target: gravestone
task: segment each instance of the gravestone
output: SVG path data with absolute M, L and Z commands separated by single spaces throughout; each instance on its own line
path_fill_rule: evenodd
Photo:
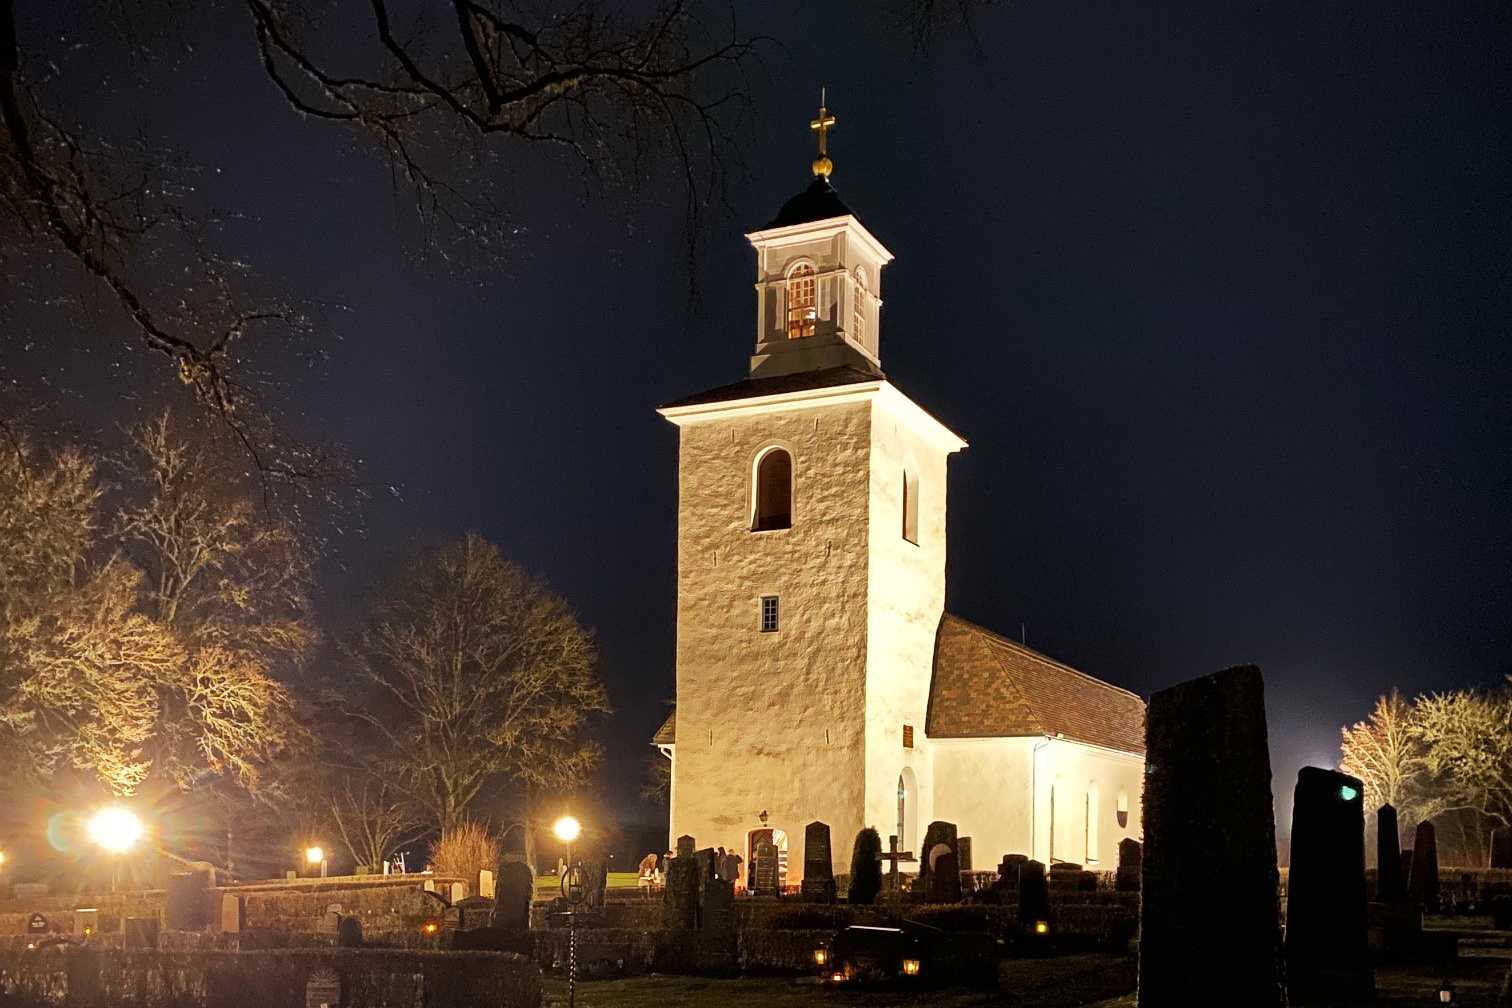
M 1138 1005 L 1142 1008 L 1283 1008 L 1281 937 L 1277 906 L 1278 874 L 1263 682 L 1258 667 L 1240 666 L 1159 691 L 1151 698 L 1146 715 L 1146 761 L 1143 807 L 1144 832 Z
M 1376 901 L 1382 903 L 1403 903 L 1406 897 L 1406 888 L 1401 854 L 1398 818 L 1396 808 L 1389 803 L 1381 806 L 1377 814 L 1377 861 L 1378 871 Z
M 672 858 L 667 867 L 663 898 L 669 913 L 668 925 L 674 928 L 693 929 L 697 926 L 699 890 L 698 867 L 691 853 Z
M 328 904 L 317 922 L 317 933 L 334 935 L 338 933 L 343 911 L 342 905 L 338 903 Z
M 494 872 L 485 869 L 480 871 L 478 893 L 480 897 L 492 900 L 496 897 L 495 877 Z
M 1019 867 L 1018 906 L 1018 919 L 1030 934 L 1036 933 L 1038 923 L 1048 924 L 1051 918 L 1048 884 L 1043 863 L 1034 860 L 1026 860 Z
M 494 912 L 493 927 L 520 930 L 529 929 L 530 908 L 533 899 L 534 877 L 529 866 L 521 861 L 512 861 L 501 866 Z
M 683 835 L 678 838 L 676 842 L 676 857 L 680 858 L 693 856 L 695 851 L 695 839 L 690 835 Z
M 947 851 L 955 857 L 955 863 L 959 865 L 959 857 L 956 849 L 957 839 L 957 826 L 953 823 L 937 820 L 929 824 L 919 852 L 921 867 L 917 890 L 927 895 L 934 892 L 933 872 L 935 864 L 940 856 Z M 957 890 L 960 885 L 957 878 Z
M 803 879 L 800 890 L 805 901 L 832 905 L 836 900 L 836 883 L 833 874 L 829 825 L 816 820 L 805 827 L 805 845 Z
M 1364 847 L 1363 784 L 1358 778 L 1336 771 L 1304 766 L 1299 772 L 1295 789 L 1287 908 L 1286 957 L 1288 990 L 1292 1004 L 1373 1000 L 1375 987 L 1368 943 Z
M 1490 841 L 1490 867 L 1494 869 L 1512 869 L 1512 830 L 1505 826 L 1492 829 Z
M 1424 908 L 1425 912 L 1436 913 L 1439 909 L 1439 876 L 1435 827 L 1431 821 L 1419 822 L 1416 830 L 1409 883 L 1408 900 Z
M 972 852 L 972 837 L 967 836 L 958 838 L 956 846 L 959 868 L 960 872 L 968 872 L 973 871 Z
M 714 879 L 706 883 L 704 903 L 700 923 L 702 930 L 718 935 L 733 934 L 733 920 L 732 909 L 734 897 L 734 883 L 728 880 Z
M 948 848 L 935 859 L 934 869 L 931 874 L 927 898 L 931 903 L 944 904 L 960 903 L 961 897 L 960 874 L 955 852 Z
M 757 844 L 755 865 L 751 873 L 752 895 L 773 896 L 778 894 L 778 850 L 772 843 Z
M 456 904 L 467 897 L 467 887 L 465 883 L 459 882 L 452 882 L 449 888 L 449 898 L 451 903 Z
M 29 934 L 39 934 L 48 933 L 51 929 L 51 925 L 47 917 L 40 913 L 34 912 L 27 917 L 26 932 Z
M 466 930 L 488 927 L 492 925 L 495 908 L 495 901 L 481 896 L 471 896 L 463 899 L 456 904 L 459 914 L 459 929 Z
M 434 879 L 425 879 L 422 884 L 423 891 L 435 893 L 436 891 L 436 885 Z
M 1029 860 L 1027 855 L 1012 853 L 1003 855 L 998 867 L 998 880 L 994 887 L 1004 891 L 1017 891 L 1020 887 L 1020 878 L 1023 867 Z
M 98 908 L 82 908 L 74 910 L 73 931 L 74 936 L 88 936 L 98 932 L 99 912 Z
M 335 971 L 328 968 L 322 968 L 313 972 L 307 979 L 305 1008 L 340 1008 L 341 1000 L 341 988 L 340 977 Z
M 223 894 L 221 899 L 220 930 L 225 933 L 239 933 L 246 929 L 246 911 L 244 898 L 233 894 Z
M 210 926 L 211 892 L 213 870 L 200 869 L 185 873 L 173 874 L 169 880 L 164 925 L 169 931 L 202 931 Z
M 123 947 L 127 949 L 155 949 L 159 947 L 160 922 L 157 917 L 128 917 L 123 920 Z
M 1129 892 L 1139 891 L 1142 871 L 1143 856 L 1142 845 L 1134 838 L 1123 838 L 1118 845 L 1118 863 L 1115 875 L 1115 890 Z
M 361 921 L 357 916 L 340 916 L 337 921 L 336 938 L 336 947 L 349 948 L 361 948 L 363 944 L 363 931 Z

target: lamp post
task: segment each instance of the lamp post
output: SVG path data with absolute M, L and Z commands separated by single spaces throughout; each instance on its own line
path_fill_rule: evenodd
M 581 834 L 581 824 L 572 816 L 564 816 L 554 824 L 554 834 L 566 844 L 568 867 L 561 880 L 562 891 L 569 904 L 569 991 L 568 1008 L 575 1008 L 575 985 L 577 969 L 576 908 L 583 898 L 582 871 L 574 864 L 572 856 L 572 843 Z
M 318 867 L 319 877 L 323 878 L 327 876 L 328 863 L 323 848 L 316 844 L 306 849 L 305 854 L 307 864 L 312 872 Z
M 121 856 L 135 845 L 143 836 L 145 829 L 140 819 L 129 811 L 119 807 L 108 807 L 97 812 L 88 825 L 88 832 L 91 840 L 111 856 L 111 892 L 115 892 L 118 885 L 118 873 Z

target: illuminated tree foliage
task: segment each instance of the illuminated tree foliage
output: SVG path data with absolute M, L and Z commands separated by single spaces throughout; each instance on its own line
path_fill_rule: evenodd
M 0 441 L 0 745 L 16 767 L 31 767 L 44 778 L 64 764 L 91 774 L 115 794 L 131 794 L 152 777 L 186 789 L 218 778 L 255 791 L 263 769 L 296 734 L 289 697 L 273 676 L 280 663 L 297 660 L 309 640 L 298 552 L 290 543 L 273 550 L 268 541 L 281 538 L 238 492 L 231 472 L 206 451 L 195 455 L 164 418 L 134 431 L 140 453 L 126 462 L 127 502 L 115 520 L 105 520 L 100 462 L 74 447 L 47 453 L 15 435 Z M 175 467 L 190 456 L 194 473 Z M 263 567 L 272 562 L 281 568 L 271 576 Z
M 368 726 L 385 747 L 386 779 L 394 781 L 443 835 L 464 821 L 481 789 L 492 783 L 511 783 L 527 793 L 568 787 L 601 760 L 601 748 L 586 734 L 589 714 L 608 711 L 607 694 L 596 673 L 596 655 L 590 633 L 579 624 L 564 602 L 480 537 L 470 534 L 464 539 L 421 555 L 388 587 L 353 651 L 358 675 L 373 693 L 345 710 Z
M 1395 689 L 1378 699 L 1375 709 L 1367 719 L 1342 729 L 1340 770 L 1357 777 L 1364 783 L 1364 807 L 1372 813 L 1384 803 L 1390 803 L 1397 809 L 1400 821 L 1406 826 L 1434 817 L 1445 810 L 1442 800 L 1436 795 L 1427 762 L 1426 746 L 1418 733 L 1415 707 Z

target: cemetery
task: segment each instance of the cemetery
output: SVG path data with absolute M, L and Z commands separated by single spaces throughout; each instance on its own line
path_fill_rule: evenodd
M 6 1006 L 123 1006 L 191 1008 L 458 1004 L 523 1008 L 562 1003 L 627 1004 L 665 1000 L 696 989 L 730 1004 L 809 1003 L 887 993 L 888 1003 L 1188 1006 L 1438 1004 L 1507 1008 L 1512 945 L 1512 866 L 1468 869 L 1438 865 L 1434 825 L 1417 826 L 1411 852 L 1401 850 L 1394 808 L 1377 815 L 1374 868 L 1366 870 L 1361 782 L 1334 770 L 1305 767 L 1296 778 L 1290 866 L 1278 869 L 1260 673 L 1247 666 L 1178 685 L 1151 699 L 1144 841 L 1121 842 L 1115 869 L 1093 871 L 1004 851 L 990 868 L 978 868 L 971 841 L 946 820 L 930 823 L 918 856 L 866 829 L 853 839 L 853 873 L 835 874 L 829 825 L 808 823 L 802 883 L 780 892 L 774 884 L 775 851 L 763 848 L 739 892 L 728 859 L 681 836 L 658 885 L 612 888 L 603 864 L 579 863 L 561 897 L 541 900 L 530 869 L 514 861 L 470 879 L 397 874 L 217 885 L 213 868 L 180 872 L 164 890 L 81 897 L 17 884 L 0 903 L 0 996 Z M 1499 835 L 1493 853 L 1505 859 L 1507 840 Z

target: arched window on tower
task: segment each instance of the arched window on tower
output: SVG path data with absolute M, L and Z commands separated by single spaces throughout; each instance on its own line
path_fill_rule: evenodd
M 808 338 L 814 335 L 817 316 L 816 276 L 814 267 L 808 263 L 800 263 L 792 268 L 787 277 L 788 321 L 788 338 Z
M 1086 799 L 1084 829 L 1085 863 L 1098 863 L 1100 859 L 1098 836 L 1099 792 L 1095 784 L 1089 784 Z
M 792 523 L 792 466 L 790 454 L 781 448 L 773 448 L 762 455 L 757 462 L 755 475 L 754 500 L 752 531 L 764 531 L 790 528 Z
M 852 337 L 856 342 L 865 344 L 866 297 L 866 277 L 864 269 L 858 266 L 855 270 L 854 280 Z
M 917 471 L 905 469 L 903 475 L 902 500 L 902 534 L 904 539 L 917 546 L 919 540 L 918 531 L 918 505 L 919 487 Z

